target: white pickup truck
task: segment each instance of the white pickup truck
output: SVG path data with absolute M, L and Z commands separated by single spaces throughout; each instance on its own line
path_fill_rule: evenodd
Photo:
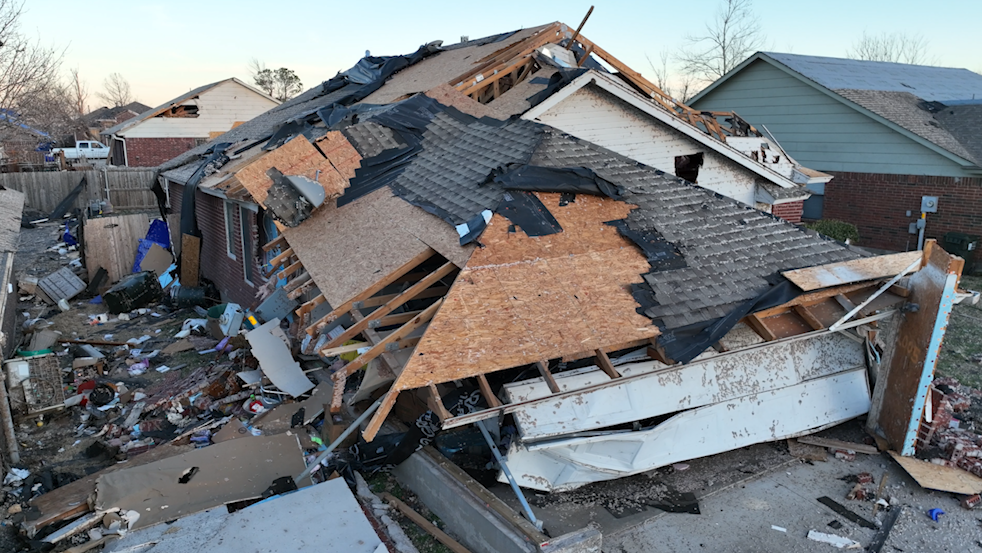
M 92 160 L 107 159 L 109 156 L 110 148 L 97 141 L 76 141 L 76 148 L 56 148 L 52 150 L 53 155 L 63 151 L 66 160 L 72 160 L 85 159 Z

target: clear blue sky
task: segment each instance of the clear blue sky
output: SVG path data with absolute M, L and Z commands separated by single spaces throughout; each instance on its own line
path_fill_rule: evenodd
M 119 72 L 130 82 L 136 99 L 153 106 L 200 85 L 234 76 L 248 80 L 248 61 L 255 57 L 271 67 L 285 66 L 297 71 L 306 89 L 353 65 L 369 49 L 375 55 L 407 54 L 425 42 L 440 39 L 449 45 L 464 35 L 474 38 L 559 20 L 575 28 L 592 2 L 588 1 L 536 2 L 503 0 L 487 3 L 457 1 L 417 2 L 378 0 L 367 2 L 219 0 L 106 0 L 94 3 L 63 0 L 29 0 L 20 30 L 46 44 L 66 48 L 65 67 L 78 67 L 91 93 L 92 108 L 98 105 L 94 96 L 108 73 Z M 920 34 L 929 42 L 929 52 L 939 64 L 982 71 L 982 33 L 977 32 L 982 16 L 982 0 L 915 1 L 909 0 L 826 0 L 820 3 L 791 0 L 756 0 L 754 6 L 766 36 L 766 50 L 842 57 L 861 33 L 902 32 Z M 595 0 L 596 8 L 582 33 L 639 72 L 652 77 L 645 53 L 656 61 L 661 50 L 675 51 L 687 33 L 698 33 L 717 8 L 719 0 L 653 1 Z

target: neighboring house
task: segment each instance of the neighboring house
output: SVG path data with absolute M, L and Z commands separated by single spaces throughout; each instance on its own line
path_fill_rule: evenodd
M 543 26 L 428 50 L 426 56 L 415 54 L 377 86 L 353 96 L 348 87 L 335 90 L 329 80 L 206 143 L 161 165 L 164 188 L 170 195 L 170 205 L 177 210 L 203 154 L 214 144 L 231 143 L 231 152 L 264 142 L 286 122 L 295 121 L 293 129 L 313 140 L 327 132 L 316 113 L 338 101 L 346 105 L 393 103 L 422 91 L 457 108 L 501 120 L 516 116 L 541 122 L 635 160 L 793 222 L 800 221 L 805 182 L 830 178 L 798 166 L 777 144 L 732 113 L 702 114 L 670 98 L 650 83 L 639 78 L 625 85 L 624 78 L 609 73 L 591 56 L 578 69 L 562 59 L 563 54 L 542 43 L 516 69 L 465 82 L 464 76 L 477 67 L 474 60 L 514 45 L 552 26 Z M 202 268 L 227 296 L 243 303 L 254 302 L 255 286 L 265 281 L 262 264 L 272 258 L 267 252 L 261 256 L 255 251 L 262 239 L 275 237 L 277 229 L 254 201 L 226 196 L 218 184 L 235 173 L 224 168 L 197 185 L 196 208 L 203 230 L 203 254 L 213 261 Z M 261 153 L 260 148 L 247 148 L 240 155 L 245 160 Z M 240 253 L 244 238 L 251 251 L 247 263 Z M 241 168 L 243 161 L 237 161 L 229 167 Z M 367 57 L 359 66 L 371 63 Z
M 138 102 L 132 102 L 126 105 L 109 108 L 105 106 L 94 110 L 83 116 L 82 120 L 88 132 L 87 136 L 76 136 L 75 139 L 79 140 L 87 138 L 92 139 L 99 139 L 101 132 L 139 115 L 151 109 L 151 107 Z
M 194 89 L 155 108 L 150 109 L 101 131 L 102 141 L 111 147 L 110 165 L 150 167 L 157 166 L 193 148 L 278 105 L 277 101 L 234 77 Z
M 694 97 L 691 105 L 702 110 L 733 109 L 759 128 L 766 128 L 794 158 L 808 166 L 835 176 L 826 186 L 814 188 L 815 195 L 808 203 L 806 217 L 844 220 L 857 225 L 863 246 L 893 250 L 917 249 L 922 200 L 938 197 L 937 205 L 927 210 L 925 236 L 940 238 L 950 232 L 982 236 L 982 110 L 982 75 L 961 69 L 759 52 Z

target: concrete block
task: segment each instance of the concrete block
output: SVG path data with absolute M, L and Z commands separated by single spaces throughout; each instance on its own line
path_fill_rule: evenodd
M 541 546 L 541 553 L 601 553 L 602 541 L 602 535 L 600 531 L 594 528 L 585 528 L 558 537 Z

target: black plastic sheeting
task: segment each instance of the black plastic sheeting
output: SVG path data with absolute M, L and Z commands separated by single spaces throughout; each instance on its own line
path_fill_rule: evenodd
M 678 363 L 688 363 L 721 339 L 744 317 L 750 313 L 774 307 L 790 301 L 802 293 L 801 289 L 781 277 L 781 281 L 756 298 L 746 301 L 725 316 L 714 321 L 708 321 L 670 330 L 662 330 L 662 334 L 658 336 L 657 341 L 664 349 L 666 357 Z M 635 298 L 643 307 L 638 311 L 642 313 L 646 306 L 653 305 L 651 291 L 647 290 L 644 294 L 639 294 L 636 288 Z
M 549 81 L 545 89 L 544 89 L 526 99 L 532 107 L 536 106 L 564 87 L 571 82 L 591 69 L 587 67 L 579 68 L 564 68 L 560 69 L 550 77 Z
M 620 234 L 634 242 L 644 253 L 651 267 L 652 272 L 685 268 L 687 264 L 680 250 L 672 243 L 664 239 L 656 230 L 638 230 L 629 228 L 627 220 L 623 219 L 604 223 L 617 228 Z
M 224 152 L 230 147 L 232 143 L 219 143 L 213 145 L 205 151 L 205 158 L 185 185 L 182 201 L 180 229 L 182 234 L 186 234 L 194 236 L 201 237 L 197 222 L 195 208 L 195 197 L 198 185 L 209 171 L 209 167 L 221 167 L 230 160 Z
M 530 165 L 513 166 L 492 172 L 489 180 L 500 185 L 506 190 L 516 190 L 540 192 L 553 192 L 579 194 L 586 194 L 609 197 L 618 200 L 622 200 L 622 188 L 600 177 L 592 170 L 581 167 L 555 168 Z
M 522 191 L 511 191 L 505 193 L 501 201 L 495 211 L 505 217 L 529 236 L 534 237 L 555 234 L 563 231 L 562 227 L 537 196 L 530 192 Z

